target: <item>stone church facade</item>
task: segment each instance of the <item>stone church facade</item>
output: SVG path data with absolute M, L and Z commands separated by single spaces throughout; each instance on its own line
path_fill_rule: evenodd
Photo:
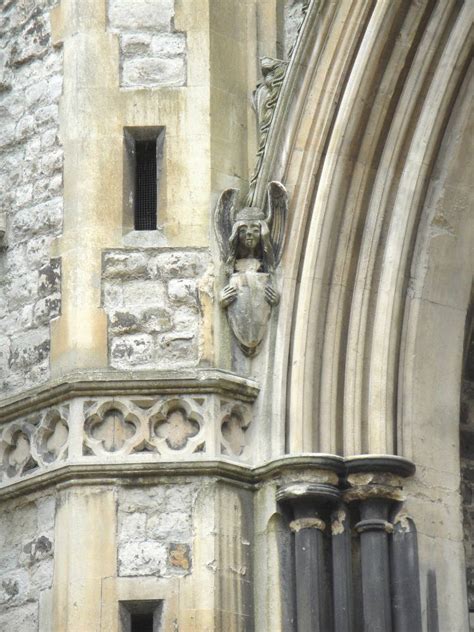
M 0 18 L 0 630 L 11 632 L 468 632 L 474 616 L 474 261 L 472 73 L 472 1 L 448 0 L 2 0 Z

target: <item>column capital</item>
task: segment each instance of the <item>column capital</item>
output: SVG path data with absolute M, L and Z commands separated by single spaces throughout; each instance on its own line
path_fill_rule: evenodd
M 324 483 L 314 483 L 306 481 L 294 481 L 281 486 L 276 493 L 276 498 L 278 502 L 293 504 L 298 504 L 301 502 L 313 502 L 318 505 L 334 504 L 340 501 L 340 493 L 336 485 Z
M 346 480 L 348 488 L 343 494 L 345 502 L 363 501 L 371 499 L 384 499 L 388 501 L 402 502 L 405 498 L 402 492 L 403 484 L 403 479 L 412 476 L 415 472 L 415 465 L 410 461 L 401 457 L 386 455 L 364 455 L 346 459 Z

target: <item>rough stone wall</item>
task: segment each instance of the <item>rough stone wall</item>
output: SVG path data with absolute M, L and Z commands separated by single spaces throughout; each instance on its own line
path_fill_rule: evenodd
M 108 251 L 104 254 L 103 277 L 103 305 L 108 315 L 109 357 L 111 366 L 120 369 L 138 368 L 167 369 L 194 366 L 198 364 L 200 356 L 200 337 L 202 321 L 201 292 L 213 293 L 208 287 L 210 277 L 208 272 L 209 256 L 208 251 L 191 249 L 183 250 L 150 248 L 145 250 L 133 249 Z
M 2 519 L 0 523 L 0 630 L 11 632 L 42 632 L 40 603 L 51 587 L 53 578 L 53 559 L 55 500 L 54 496 L 44 496 L 39 499 L 21 504 L 18 500 L 6 502 L 2 506 Z
M 51 46 L 49 11 L 56 0 L 7 0 L 0 4 L 0 213 L 5 211 L 7 218 L 6 246 L 0 247 L 0 396 L 25 389 L 49 378 L 50 320 L 58 315 L 60 307 L 60 275 L 59 262 L 49 257 L 51 241 L 60 234 L 62 223 L 62 172 L 63 154 L 58 135 L 58 104 L 62 88 L 62 51 Z
M 119 491 L 118 506 L 118 576 L 168 576 L 189 574 L 192 570 L 192 509 L 198 493 L 199 485 L 194 483 L 173 484 L 150 487 L 123 488 Z
M 186 35 L 174 29 L 174 0 L 115 0 L 109 0 L 108 13 L 110 30 L 119 34 L 120 46 L 120 63 L 121 85 L 125 87 L 178 87 L 186 84 Z

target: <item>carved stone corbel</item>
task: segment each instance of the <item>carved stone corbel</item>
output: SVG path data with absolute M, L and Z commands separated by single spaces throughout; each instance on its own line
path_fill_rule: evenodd
M 264 337 L 272 309 L 279 301 L 279 294 L 275 286 L 275 271 L 280 261 L 284 242 L 288 201 L 286 189 L 279 182 L 271 182 L 267 189 L 267 203 L 264 209 L 253 207 L 238 208 L 238 189 L 227 189 L 221 194 L 215 212 L 215 229 L 217 239 L 225 266 L 226 284 L 220 294 L 220 304 L 226 310 L 230 326 L 243 353 L 250 357 L 255 355 Z

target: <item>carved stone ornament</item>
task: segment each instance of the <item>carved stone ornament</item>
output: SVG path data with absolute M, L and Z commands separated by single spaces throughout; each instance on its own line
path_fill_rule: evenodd
M 250 180 L 249 189 L 246 200 L 246 206 L 252 206 L 257 182 L 263 163 L 268 138 L 274 114 L 287 68 L 288 62 L 281 60 L 268 57 L 264 57 L 260 59 L 261 66 L 262 80 L 258 83 L 253 95 L 253 102 L 257 118 L 258 138 L 258 146 L 254 170 Z
M 5 478 L 12 478 L 23 475 L 38 467 L 38 463 L 34 459 L 31 452 L 31 447 L 32 439 L 35 428 L 31 423 L 25 421 L 23 422 L 14 422 L 7 427 L 4 432 L 0 444 L 0 462 L 2 471 Z
M 275 287 L 275 270 L 281 258 L 285 234 L 288 201 L 286 189 L 279 182 L 271 182 L 267 189 L 267 202 L 265 208 L 251 207 L 237 208 L 239 193 L 238 189 L 227 189 L 221 195 L 215 211 L 215 228 L 222 258 L 225 263 L 227 283 L 220 294 L 220 304 L 227 312 L 229 324 L 244 354 L 250 357 L 255 355 L 265 334 L 272 307 L 279 302 L 279 294 Z
M 221 448 L 222 454 L 232 457 L 244 460 L 248 457 L 248 442 L 246 437 L 246 433 L 251 421 L 251 412 L 248 406 L 234 402 L 223 402 L 221 405 Z

